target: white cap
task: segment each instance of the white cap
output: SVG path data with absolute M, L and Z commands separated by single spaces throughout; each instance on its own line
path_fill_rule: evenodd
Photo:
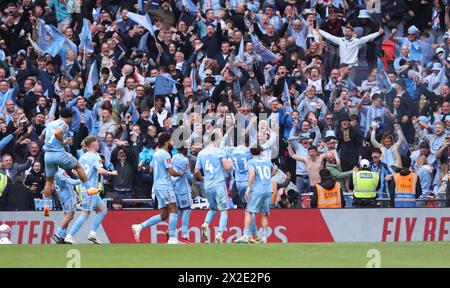
M 370 162 L 368 160 L 364 159 L 363 158 L 360 162 L 360 167 L 363 168 L 369 168 L 370 164 Z

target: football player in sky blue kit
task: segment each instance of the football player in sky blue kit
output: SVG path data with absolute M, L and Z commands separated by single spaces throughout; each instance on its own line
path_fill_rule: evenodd
M 75 240 L 74 237 L 79 230 L 89 217 L 91 211 L 97 210 L 97 214 L 94 221 L 90 232 L 87 239 L 95 244 L 101 244 L 97 238 L 96 232 L 107 213 L 107 208 L 104 202 L 99 195 L 99 174 L 107 176 L 118 176 L 117 171 L 109 171 L 104 168 L 99 154 L 97 153 L 99 149 L 99 144 L 97 138 L 94 136 L 87 136 L 84 141 L 84 147 L 87 151 L 80 158 L 79 162 L 87 174 L 88 181 L 82 184 L 81 194 L 82 202 L 82 211 L 80 216 L 76 220 L 71 229 L 69 234 L 65 237 L 64 242 L 71 244 L 75 244 Z
M 235 241 L 235 243 L 250 243 L 251 232 L 250 227 L 252 218 L 252 214 L 255 214 L 261 211 L 261 224 L 262 228 L 261 239 L 262 244 L 267 242 L 268 226 L 268 218 L 272 196 L 272 176 L 276 174 L 276 167 L 273 166 L 270 160 L 262 154 L 263 150 L 261 146 L 258 146 L 250 149 L 254 158 L 249 161 L 249 172 L 250 174 L 248 183 L 248 187 L 245 193 L 248 203 L 246 210 L 244 224 L 244 235 Z
M 227 149 L 229 158 L 233 161 L 234 167 L 234 179 L 236 187 L 241 203 L 245 205 L 247 204 L 244 195 L 248 185 L 249 173 L 248 166 L 248 162 L 252 157 L 249 146 L 250 141 L 249 137 L 245 137 L 245 145 L 239 145 L 236 147 L 232 147 Z M 257 228 L 255 218 L 255 214 L 252 215 L 251 232 L 255 237 L 250 240 L 252 242 L 258 242 Z M 226 133 L 224 137 L 225 140 L 228 136 Z M 223 139 L 221 143 L 224 143 Z
M 229 155 L 234 165 L 234 179 L 239 196 L 242 203 L 246 203 L 244 196 L 247 187 L 249 174 L 248 169 L 248 162 L 252 157 L 251 153 L 249 148 L 242 145 L 238 145 L 240 146 L 230 148 Z
M 162 209 L 160 214 L 152 217 L 140 224 L 135 224 L 131 226 L 135 238 L 138 243 L 140 241 L 139 237 L 140 233 L 143 228 L 155 225 L 169 218 L 169 237 L 168 244 L 182 244 L 174 237 L 178 219 L 178 212 L 176 204 L 176 199 L 173 188 L 173 183 L 169 176 L 179 177 L 183 176 L 185 172 L 181 171 L 177 172 L 173 167 L 170 153 L 168 152 L 173 150 L 173 144 L 171 138 L 171 134 L 167 133 L 161 133 L 158 137 L 158 148 L 154 154 L 151 165 L 154 180 L 153 189 L 156 195 L 158 202 L 158 208 Z
M 179 211 L 178 215 L 181 216 L 182 222 L 181 220 L 182 225 L 181 228 L 182 236 L 179 240 L 185 243 L 189 243 L 188 235 L 189 223 L 192 202 L 190 181 L 192 181 L 193 176 L 190 169 L 189 160 L 186 156 L 188 150 L 184 147 L 178 149 L 179 153 L 172 156 L 173 166 L 176 171 L 180 171 L 185 172 L 183 176 L 176 177 L 172 177 L 176 199 L 177 205 Z
M 56 193 L 61 204 L 65 216 L 61 223 L 61 224 L 57 231 L 52 238 L 57 244 L 63 244 L 66 236 L 67 228 L 74 217 L 77 207 L 77 200 L 76 193 L 74 189 L 74 186 L 81 184 L 81 180 L 71 178 L 63 168 L 59 168 L 55 176 L 55 187 Z
M 226 184 L 224 174 L 225 170 L 231 170 L 233 164 L 231 160 L 228 160 L 225 150 L 218 148 L 220 142 L 220 138 L 217 131 L 211 135 L 211 142 L 207 145 L 209 146 L 198 153 L 195 169 L 195 173 L 200 179 L 204 179 L 204 186 L 209 205 L 209 210 L 206 216 L 205 221 L 202 225 L 202 235 L 205 243 L 209 242 L 209 225 L 219 210 L 220 212 L 219 231 L 215 238 L 217 244 L 223 243 L 223 239 L 222 234 L 225 230 L 227 226 L 228 216 L 227 212 L 228 208 Z M 199 170 L 203 170 L 204 178 Z
M 75 169 L 79 178 L 82 182 L 86 182 L 87 180 L 86 174 L 81 166 L 73 156 L 64 150 L 63 142 L 69 131 L 69 125 L 71 121 L 72 114 L 72 110 L 65 108 L 60 111 L 60 118 L 54 121 L 50 122 L 42 133 L 40 137 L 41 142 L 45 142 L 43 149 L 45 153 L 44 156 L 46 176 L 46 183 L 44 189 L 44 198 L 51 198 L 51 194 L 55 175 L 60 167 L 66 170 Z M 44 215 L 49 217 L 50 213 L 47 205 L 44 209 Z

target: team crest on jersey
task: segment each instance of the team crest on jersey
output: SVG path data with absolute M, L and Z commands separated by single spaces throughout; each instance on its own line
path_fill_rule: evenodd
M 167 164 L 171 164 L 171 159 L 168 159 L 166 160 Z

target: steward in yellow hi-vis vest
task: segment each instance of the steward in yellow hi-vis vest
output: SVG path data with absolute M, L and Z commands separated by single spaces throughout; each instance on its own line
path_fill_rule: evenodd
M 319 173 L 321 180 L 316 186 L 311 199 L 311 207 L 316 208 L 322 209 L 331 208 L 341 208 L 345 207 L 345 200 L 342 191 L 340 183 L 334 179 L 328 169 L 321 169 Z
M 393 187 L 395 188 L 391 192 L 391 206 L 396 207 L 416 207 L 416 199 L 422 195 L 422 189 L 419 178 L 416 174 L 409 170 L 411 163 L 410 157 L 405 156 L 401 155 L 402 168 L 397 167 L 392 165 L 392 167 L 395 172 L 393 179 L 394 183 Z
M 8 182 L 8 178 L 5 174 L 1 173 L 0 174 L 0 197 L 2 196 L 3 192 L 5 189 L 9 181 Z
M 370 164 L 368 160 L 364 159 L 360 163 L 360 169 L 358 172 L 354 172 L 353 175 L 350 187 L 351 189 L 353 186 L 353 206 L 361 208 L 372 207 L 376 207 L 376 202 L 377 192 L 379 188 L 380 184 L 379 178 L 379 174 L 370 170 Z
M 2 207 L 3 198 L 2 197 L 6 187 L 7 187 L 7 184 L 11 182 L 7 175 L 0 173 L 0 207 Z

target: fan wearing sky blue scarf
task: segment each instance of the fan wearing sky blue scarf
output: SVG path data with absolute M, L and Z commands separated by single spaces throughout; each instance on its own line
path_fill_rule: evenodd
M 407 37 L 393 37 L 397 31 L 396 28 L 392 30 L 390 37 L 391 40 L 399 45 L 399 47 L 403 47 L 405 45 L 409 47 L 410 51 L 410 58 L 415 62 L 421 63 L 423 59 L 423 52 L 426 48 L 425 46 L 429 45 L 429 43 L 421 41 L 419 38 L 421 31 L 415 26 L 413 25 L 408 28 L 408 32 Z

